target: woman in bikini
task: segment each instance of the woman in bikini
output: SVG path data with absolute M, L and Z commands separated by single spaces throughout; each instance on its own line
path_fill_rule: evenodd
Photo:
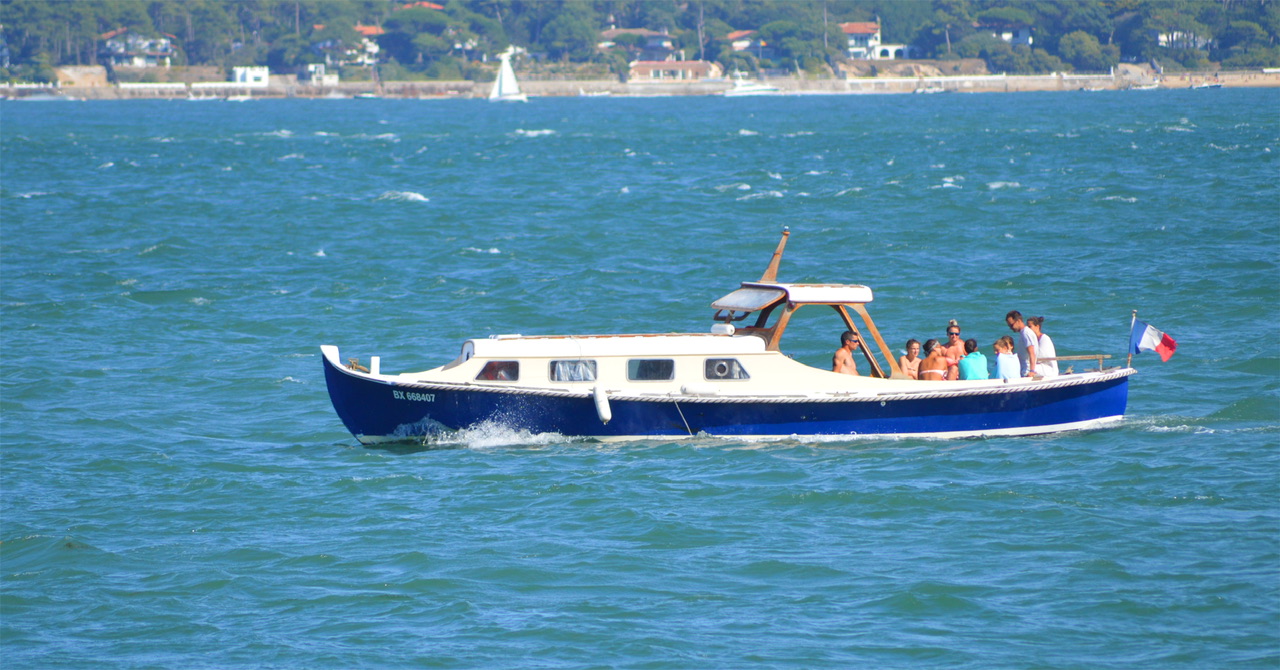
M 918 370 L 921 360 L 919 355 L 921 347 L 920 343 L 914 339 L 909 339 L 906 343 L 906 354 L 899 359 L 899 366 L 903 373 L 912 379 L 919 379 Z
M 949 365 L 945 354 L 945 349 L 935 339 L 929 339 L 924 344 L 925 358 L 920 361 L 918 372 L 918 380 L 937 381 L 946 379 Z

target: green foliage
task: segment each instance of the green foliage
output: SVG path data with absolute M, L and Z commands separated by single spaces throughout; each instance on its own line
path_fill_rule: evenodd
M 816 73 L 842 56 L 847 39 L 838 27 L 841 22 L 880 20 L 884 42 L 911 44 L 933 58 L 983 57 L 993 69 L 1012 73 L 1066 67 L 1099 72 L 1120 61 L 1143 62 L 1153 59 L 1173 67 L 1209 67 L 1214 60 L 1230 67 L 1274 66 L 1280 39 L 1280 0 L 435 0 L 441 11 L 419 6 L 402 9 L 408 0 L 0 0 L 0 24 L 10 55 L 9 76 L 52 78 L 42 67 L 99 63 L 102 34 L 122 27 L 146 36 L 172 35 L 176 63 L 221 66 L 264 64 L 283 72 L 316 61 L 339 62 L 364 39 L 354 29 L 355 25 L 381 26 L 382 59 L 401 66 L 406 76 L 443 78 L 484 76 L 488 69 L 471 65 L 513 44 L 562 64 L 595 62 L 619 74 L 626 73 L 626 49 L 599 51 L 600 32 L 609 27 L 667 30 L 675 46 L 689 57 L 714 59 L 729 69 L 753 70 L 773 63 L 756 62 L 760 55 L 732 51 L 723 38 L 734 30 L 760 30 L 778 65 Z M 975 24 L 1031 27 L 1034 49 L 997 43 L 975 30 Z M 643 45 L 640 37 L 619 37 L 618 43 L 634 51 Z
M 1108 70 L 1119 62 L 1119 49 L 1114 45 L 1101 45 L 1095 37 L 1084 31 L 1075 31 L 1064 36 L 1059 43 L 1058 52 L 1061 58 L 1078 70 L 1098 72 Z

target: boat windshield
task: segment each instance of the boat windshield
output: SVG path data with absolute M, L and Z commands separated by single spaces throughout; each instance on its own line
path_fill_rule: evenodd
M 711 304 L 713 309 L 737 312 L 753 312 L 761 309 L 785 297 L 786 292 L 780 289 L 768 288 L 744 288 L 736 290 Z

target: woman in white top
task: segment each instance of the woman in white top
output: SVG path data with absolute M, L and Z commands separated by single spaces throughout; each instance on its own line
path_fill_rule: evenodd
M 1045 378 L 1054 378 L 1060 375 L 1054 345 L 1049 335 L 1042 332 L 1043 316 L 1028 318 L 1027 324 L 1037 336 L 1036 355 L 1037 361 L 1036 374 Z M 1046 358 L 1053 359 L 1049 361 L 1042 361 Z

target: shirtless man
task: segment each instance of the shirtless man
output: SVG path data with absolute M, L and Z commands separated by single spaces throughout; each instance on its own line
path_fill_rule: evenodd
M 859 347 L 859 343 L 855 334 L 851 331 L 845 331 L 841 336 L 841 346 L 835 353 L 833 357 L 833 372 L 848 374 L 856 376 L 859 375 L 852 355 Z
M 945 349 L 935 339 L 929 339 L 924 344 L 925 358 L 921 360 L 918 370 L 918 379 L 928 381 L 937 381 L 947 379 L 948 366 Z

